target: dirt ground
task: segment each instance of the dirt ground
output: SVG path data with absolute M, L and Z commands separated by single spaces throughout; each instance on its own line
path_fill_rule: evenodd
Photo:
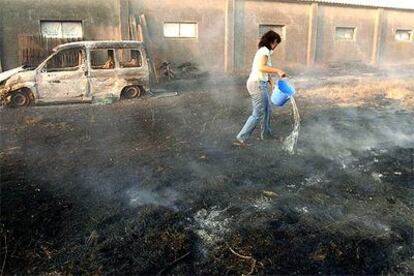
M 291 79 L 297 88 L 296 102 L 302 119 L 296 155 L 285 152 L 279 140 L 260 141 L 256 132 L 248 148 L 236 148 L 231 144 L 250 112 L 250 102 L 242 83 L 229 81 L 186 82 L 177 87 L 180 96 L 157 98 L 146 96 L 139 99 L 118 102 L 110 105 L 78 105 L 1 109 L 1 237 L 1 271 L 5 274 L 181 274 L 191 275 L 290 274 L 353 274 L 414 273 L 414 130 L 412 122 L 414 113 L 414 80 L 409 76 L 366 72 L 344 76 L 299 74 Z M 288 106 L 273 109 L 272 128 L 276 135 L 286 137 L 292 130 L 292 109 Z

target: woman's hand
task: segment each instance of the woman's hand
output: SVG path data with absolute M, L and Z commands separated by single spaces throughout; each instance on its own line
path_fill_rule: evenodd
M 284 78 L 288 76 L 287 75 L 283 70 L 279 70 L 278 74 L 280 78 Z

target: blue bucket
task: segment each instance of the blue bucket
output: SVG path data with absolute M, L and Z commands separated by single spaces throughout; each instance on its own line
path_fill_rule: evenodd
M 289 99 L 289 98 L 295 94 L 295 88 L 285 79 L 281 79 L 283 80 L 278 80 L 277 85 L 274 89 L 272 93 L 271 100 L 272 103 L 277 106 L 283 106 Z

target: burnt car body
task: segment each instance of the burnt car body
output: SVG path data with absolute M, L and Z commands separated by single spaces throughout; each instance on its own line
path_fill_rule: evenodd
M 54 49 L 54 53 L 47 58 L 36 68 L 31 70 L 23 67 L 13 69 L 0 74 L 0 94 L 2 102 L 16 107 L 42 103 L 59 103 L 92 102 L 97 99 L 110 97 L 118 99 L 122 97 L 129 98 L 139 97 L 149 90 L 149 68 L 144 46 L 142 42 L 134 41 L 80 41 L 60 45 Z

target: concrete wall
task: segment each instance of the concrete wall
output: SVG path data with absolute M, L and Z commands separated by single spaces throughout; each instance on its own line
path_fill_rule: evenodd
M 130 13 L 136 15 L 145 14 L 152 44 L 151 45 L 155 53 L 155 64 L 158 65 L 164 59 L 178 64 L 190 61 L 195 61 L 200 65 L 201 69 L 205 68 L 212 71 L 224 71 L 225 39 L 225 27 L 226 1 L 222 0 L 206 0 L 202 1 L 186 0 L 131 0 L 129 5 L 130 7 Z M 198 23 L 198 38 L 164 38 L 163 31 L 164 22 L 194 22 Z
M 78 0 L 1 0 L 1 28 L 0 53 L 2 56 L 2 65 L 4 70 L 18 66 L 18 34 L 25 34 L 40 35 L 40 20 L 66 20 L 83 21 L 84 40 L 107 39 L 120 39 L 120 13 L 119 0 L 96 0 L 92 1 Z
M 236 14 L 235 49 L 235 68 L 236 72 L 243 72 L 250 69 L 254 55 L 257 50 L 257 45 L 260 39 L 259 30 L 259 25 L 280 25 L 285 26 L 280 34 L 282 37 L 282 41 L 275 50 L 272 61 L 275 66 L 282 66 L 286 64 L 306 64 L 306 47 L 308 39 L 309 16 L 310 4 L 301 4 L 281 2 L 247 0 L 245 1 L 238 1 Z
M 221 72 L 248 73 L 259 39 L 259 25 L 285 25 L 282 32 L 283 42 L 279 45 L 273 58 L 273 64 L 281 66 L 302 66 L 327 63 L 346 62 L 379 63 L 413 63 L 414 42 L 397 42 L 394 38 L 395 28 L 414 30 L 414 11 L 410 11 L 338 5 L 307 3 L 297 3 L 287 0 L 276 1 L 256 0 L 223 0 L 195 1 L 185 0 L 181 1 L 167 0 L 130 0 L 130 13 L 135 14 L 144 13 L 147 17 L 151 37 L 159 58 L 177 62 L 198 61 L 209 70 Z M 191 21 L 199 23 L 199 39 L 163 39 L 163 23 L 167 21 Z M 350 41 L 335 39 L 335 27 L 356 27 L 355 39 Z
M 40 20 L 74 20 L 83 22 L 84 39 L 88 40 L 128 38 L 128 15 L 136 15 L 145 14 L 155 55 L 154 60 L 157 66 L 163 60 L 179 63 L 190 61 L 194 61 L 200 64 L 202 70 L 208 70 L 213 72 L 248 73 L 259 39 L 259 25 L 285 25 L 282 33 L 283 41 L 276 50 L 273 62 L 276 66 L 306 66 L 314 63 L 343 62 L 354 62 L 394 64 L 414 63 L 414 41 L 406 42 L 394 41 L 395 29 L 407 29 L 414 30 L 414 11 L 309 3 L 297 3 L 287 0 L 274 1 L 266 0 L 90 0 L 0 0 L 0 53 L 3 69 L 9 69 L 18 65 L 18 51 L 17 38 L 19 34 L 40 34 Z M 163 38 L 163 22 L 198 22 L 198 38 Z M 356 36 L 354 41 L 335 40 L 335 27 L 356 27 Z
M 317 63 L 334 62 L 363 62 L 368 63 L 371 61 L 374 39 L 375 21 L 377 13 L 375 8 L 363 8 L 327 6 L 319 5 L 316 54 L 315 59 Z M 355 40 L 337 40 L 335 37 L 336 27 L 355 27 Z
M 414 40 L 408 41 L 395 41 L 395 33 L 397 29 L 408 29 L 414 31 L 414 11 L 410 12 L 397 10 L 385 10 L 383 17 L 383 28 L 382 41 L 379 56 L 379 61 L 384 64 L 414 64 Z

